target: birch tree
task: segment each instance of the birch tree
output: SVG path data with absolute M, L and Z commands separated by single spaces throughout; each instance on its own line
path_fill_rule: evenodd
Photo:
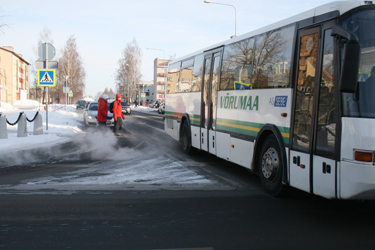
M 81 57 L 78 52 L 77 47 L 76 38 L 72 34 L 67 41 L 65 46 L 61 52 L 62 56 L 60 58 L 58 62 L 58 69 L 57 73 L 58 83 L 56 86 L 56 90 L 58 93 L 60 100 L 65 99 L 65 95 L 63 92 L 63 88 L 66 78 L 68 79 L 69 87 L 73 94 L 75 100 L 81 99 L 83 95 L 85 87 L 85 77 L 86 75 Z
M 135 39 L 133 41 L 127 44 L 125 49 L 123 51 L 121 57 L 118 62 L 119 66 L 116 73 L 116 84 L 117 92 L 123 95 L 125 100 L 131 103 L 136 100 L 136 96 L 138 92 L 138 83 L 142 76 L 140 72 L 142 53 Z

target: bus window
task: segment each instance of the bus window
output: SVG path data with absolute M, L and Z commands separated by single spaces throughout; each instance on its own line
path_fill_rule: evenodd
M 210 81 L 211 63 L 211 59 L 212 58 L 208 57 L 206 58 L 205 59 L 204 77 L 203 88 L 203 94 L 202 99 L 203 97 L 202 108 L 202 113 L 201 126 L 204 128 L 208 128 L 207 119 L 209 101 L 210 97 L 209 98 L 210 92 Z
M 192 83 L 193 77 L 193 71 L 194 59 L 188 59 L 190 60 L 183 61 L 182 64 L 180 72 L 180 79 L 176 86 L 176 92 L 191 92 Z
M 271 31 L 257 37 L 255 46 L 254 67 L 255 70 L 252 76 L 253 88 L 274 88 L 289 87 L 291 57 L 293 48 L 294 26 L 288 26 L 288 27 Z
M 201 91 L 202 81 L 202 75 L 203 67 L 204 55 L 202 54 L 195 57 L 195 58 L 193 70 L 193 77 L 191 89 L 191 92 L 197 92 Z
M 226 46 L 224 50 L 220 89 L 223 90 L 250 89 L 265 88 L 272 88 L 289 87 L 290 73 L 291 58 L 293 47 L 293 39 L 295 27 L 296 26 L 292 25 L 287 27 L 279 29 L 260 35 L 255 38 L 246 39 L 231 45 Z
M 210 120 L 212 129 L 216 130 L 216 124 L 217 96 L 219 82 L 220 66 L 221 55 L 222 54 L 218 53 L 214 55 L 214 60 L 212 72 L 211 94 L 211 115 Z
M 168 70 L 168 74 L 166 90 L 167 93 L 176 93 L 176 89 L 178 82 L 180 74 L 180 68 L 181 62 L 170 64 Z
M 343 22 L 343 27 L 357 35 L 361 44 L 361 57 L 358 80 L 358 89 L 356 94 L 348 93 L 343 93 L 343 116 L 354 117 L 375 118 L 375 79 L 374 81 L 375 73 L 371 73 L 371 72 L 375 65 L 375 35 L 373 31 L 375 28 L 375 10 L 373 9 L 361 11 L 349 16 Z
M 250 81 L 250 77 L 252 73 L 253 53 L 254 39 L 246 39 L 241 41 L 234 44 L 229 45 L 224 48 L 223 64 L 222 69 L 220 88 L 222 90 L 247 89 L 251 89 Z
M 336 131 L 336 119 L 335 100 L 334 89 L 335 89 L 333 61 L 333 38 L 331 35 L 331 29 L 324 32 L 324 37 L 322 69 L 320 81 L 319 101 L 317 133 L 316 151 L 318 155 L 325 155 L 329 154 L 333 155 L 334 151 Z
M 301 36 L 300 43 L 299 57 L 297 78 L 297 89 L 295 113 L 293 140 L 293 148 L 308 152 L 311 141 L 311 133 L 312 117 L 314 98 L 314 90 L 316 71 L 316 67 L 318 43 L 318 32 L 312 34 Z

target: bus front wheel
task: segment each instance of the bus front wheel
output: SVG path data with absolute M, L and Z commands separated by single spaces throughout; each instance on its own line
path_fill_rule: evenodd
M 269 135 L 265 140 L 262 146 L 261 151 L 259 162 L 259 172 L 261 183 L 263 187 L 269 194 L 273 196 L 277 196 L 280 194 L 283 187 L 282 181 L 283 169 L 283 163 L 281 159 L 281 152 L 280 147 L 274 135 Z
M 193 151 L 191 143 L 190 129 L 187 123 L 188 122 L 184 122 L 182 126 L 181 136 L 181 140 L 182 148 L 185 153 L 189 155 L 192 154 Z

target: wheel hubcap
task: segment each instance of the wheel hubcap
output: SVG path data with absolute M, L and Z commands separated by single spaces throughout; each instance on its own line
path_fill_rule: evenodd
M 265 153 L 263 156 L 262 161 L 262 170 L 263 176 L 271 181 L 275 178 L 276 175 L 279 168 L 279 158 L 277 153 L 275 149 L 273 148 L 269 148 Z

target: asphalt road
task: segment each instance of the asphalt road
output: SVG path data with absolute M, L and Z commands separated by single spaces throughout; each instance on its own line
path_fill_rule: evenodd
M 164 134 L 162 116 L 133 112 L 126 120 L 125 125 L 115 143 L 114 148 L 136 155 L 137 151 L 148 152 L 137 156 L 137 161 L 131 160 L 98 158 L 95 150 L 88 146 L 89 138 L 82 147 L 82 140 L 59 146 L 54 152 L 65 152 L 58 155 L 35 151 L 31 154 L 42 156 L 37 162 L 0 168 L 0 249 L 205 249 L 371 249 L 375 247 L 374 211 L 375 203 L 371 201 L 349 201 L 327 200 L 291 189 L 284 197 L 278 198 L 269 197 L 262 189 L 258 177 L 242 168 L 212 156 L 202 153 L 189 157 L 183 154 L 178 143 Z M 159 182 L 151 177 L 118 183 L 95 184 L 86 180 L 100 180 L 123 168 L 126 173 L 132 165 L 148 164 L 146 170 L 159 178 Z M 184 173 L 186 182 L 163 182 L 161 165 L 172 162 L 170 175 Z M 163 164 L 155 164 L 159 159 Z M 201 183 L 195 180 L 208 180 Z

